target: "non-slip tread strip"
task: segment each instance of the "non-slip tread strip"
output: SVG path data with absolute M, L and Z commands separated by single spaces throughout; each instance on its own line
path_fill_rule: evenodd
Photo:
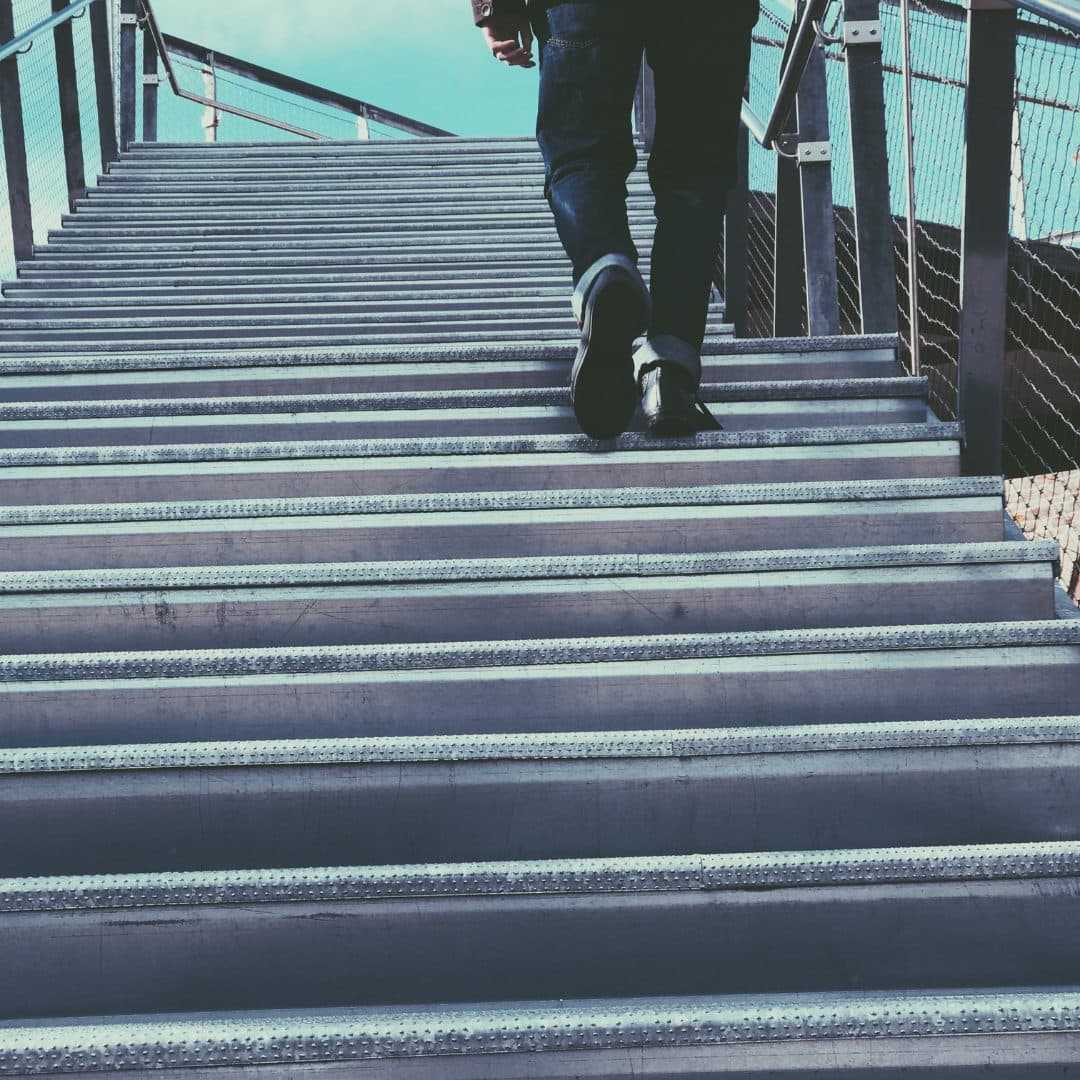
M 0 656 L 0 682 L 8 684 L 80 680 L 122 680 L 262 676 L 272 675 L 441 671 L 531 666 L 618 664 L 837 653 L 1080 646 L 1080 620 L 1055 620 L 715 633 L 424 643 L 140 651 L 49 654 L 12 654 Z
M 681 554 L 613 555 L 369 562 L 22 571 L 0 572 L 0 594 L 91 591 L 186 590 L 312 586 L 547 581 L 585 578 L 597 580 L 753 573 L 782 573 L 839 569 L 908 568 L 1048 563 L 1056 564 L 1061 551 L 1057 541 L 1044 541 L 785 550 Z
M 226 397 L 136 399 L 0 403 L 0 419 L 5 421 L 227 415 L 293 413 L 315 411 L 354 411 L 361 412 L 466 409 L 493 409 L 570 406 L 569 390 L 562 387 L 531 387 L 500 390 L 466 389 L 334 394 L 279 395 L 275 394 Z M 701 386 L 702 399 L 710 403 L 734 403 L 774 401 L 860 400 L 888 398 L 923 398 L 929 386 L 926 378 L 899 377 L 893 378 L 706 383 Z
M 391 514 L 615 508 L 739 506 L 852 502 L 875 502 L 918 499 L 1003 498 L 1002 480 L 994 477 L 949 477 L 867 481 L 812 481 L 784 484 L 707 485 L 684 487 L 625 487 L 515 491 L 441 492 L 404 494 L 333 496 L 279 499 L 201 500 L 135 503 L 0 506 L 0 525 L 153 521 Z
M 634 857 L 335 867 L 195 871 L 0 879 L 0 912 L 104 910 L 256 903 L 330 902 L 403 898 L 539 896 L 782 889 L 786 888 L 1043 879 L 1080 876 L 1080 840 L 1009 844 L 874 848 Z
M 145 770 L 220 769 L 313 766 L 518 762 L 552 762 L 642 759 L 680 759 L 788 754 L 990 748 L 1080 744 L 1080 715 L 940 721 L 881 722 L 722 729 L 709 728 L 557 733 L 435 735 L 387 737 L 163 743 L 0 749 L 0 775 L 28 775 Z
M 8 349 L 0 353 L 0 374 L 20 374 L 139 370 L 210 369 L 221 366 L 242 367 L 279 367 L 301 363 L 397 363 L 467 361 L 482 365 L 541 360 L 572 361 L 575 350 L 575 343 L 528 342 L 514 343 L 473 341 L 395 347 L 342 343 L 331 346 L 303 346 L 284 344 L 282 348 L 253 347 L 241 344 L 225 349 L 199 348 L 187 353 L 161 353 L 149 350 L 114 355 L 87 355 L 71 346 L 45 354 L 43 350 L 15 353 Z M 861 352 L 898 349 L 899 340 L 895 335 L 881 334 L 845 337 L 745 339 L 723 336 L 707 340 L 702 351 L 704 357 L 819 354 L 831 353 L 843 356 Z
M 393 1007 L 278 1013 L 150 1016 L 69 1021 L 50 1025 L 0 1024 L 0 1076 L 28 1076 L 201 1068 L 294 1065 L 300 1070 L 324 1063 L 548 1052 L 694 1048 L 754 1044 L 799 1045 L 837 1041 L 931 1038 L 933 1047 L 942 1051 L 955 1036 L 992 1037 L 1012 1046 L 1019 1036 L 1063 1037 L 1080 1031 L 1080 992 L 1075 987 L 1040 990 L 969 991 L 948 993 L 890 992 L 712 997 L 633 998 L 548 1002 L 520 1002 L 415 1008 Z
M 276 441 L 138 446 L 66 447 L 0 449 L 0 468 L 39 465 L 130 464 L 214 461 L 290 460 L 304 458 L 387 458 L 421 456 L 552 454 L 594 451 L 604 446 L 616 450 L 665 452 L 674 449 L 736 449 L 960 441 L 962 434 L 961 424 L 931 423 L 844 426 L 734 432 L 711 431 L 680 439 L 652 439 L 643 434 L 629 433 L 603 443 L 583 434 L 434 437 L 381 439 Z

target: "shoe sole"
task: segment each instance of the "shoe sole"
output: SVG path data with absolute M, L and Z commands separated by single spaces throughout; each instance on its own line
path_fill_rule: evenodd
M 636 282 L 627 274 L 610 271 L 598 280 L 594 295 L 585 308 L 581 341 L 571 374 L 571 396 L 575 416 L 585 434 L 598 439 L 614 438 L 626 429 L 636 409 L 637 393 L 632 356 L 634 341 L 644 331 L 647 318 L 647 301 Z

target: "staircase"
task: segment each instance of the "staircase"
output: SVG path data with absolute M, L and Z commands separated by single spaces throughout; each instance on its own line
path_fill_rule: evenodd
M 959 428 L 928 415 L 926 380 L 902 376 L 894 338 L 736 340 L 713 307 L 703 390 L 725 431 L 654 443 L 636 431 L 601 445 L 576 432 L 565 386 L 575 340 L 563 256 L 540 193 L 541 165 L 533 141 L 456 139 L 373 144 L 134 145 L 4 292 L 0 362 L 0 1076 L 144 1073 L 437 1077 L 955 1077 L 1074 1076 L 1080 1053 L 1080 626 L 1055 600 L 1055 545 L 1019 541 L 1004 528 L 1001 478 L 960 475 Z M 647 252 L 651 204 L 643 168 L 630 181 L 633 234 Z

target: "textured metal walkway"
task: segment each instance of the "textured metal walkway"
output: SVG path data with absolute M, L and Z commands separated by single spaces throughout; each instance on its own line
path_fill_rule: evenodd
M 394 144 L 138 146 L 125 155 L 3 293 L 0 334 L 0 1076 L 118 1074 L 428 1077 L 845 1077 L 1065 1076 L 1080 1058 L 1080 628 L 1055 598 L 1055 545 L 1023 543 L 1005 529 L 1000 478 L 960 476 L 960 429 L 927 413 L 925 380 L 903 378 L 892 338 L 735 341 L 715 305 L 706 348 L 704 393 L 726 430 L 676 442 L 650 442 L 638 431 L 599 445 L 575 431 L 565 382 L 575 345 L 564 261 L 540 193 L 540 157 L 531 140 L 421 140 Z M 630 183 L 633 230 L 647 252 L 650 204 L 643 171 Z

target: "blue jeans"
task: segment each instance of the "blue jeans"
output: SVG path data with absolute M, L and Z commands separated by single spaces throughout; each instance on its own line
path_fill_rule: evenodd
M 605 256 L 619 255 L 638 261 L 628 225 L 626 179 L 637 163 L 631 116 L 643 50 L 655 72 L 656 134 L 648 165 L 657 221 L 651 267 L 652 318 L 649 339 L 671 335 L 699 353 L 704 336 L 714 260 L 721 237 L 727 192 L 736 178 L 735 150 L 741 100 L 748 71 L 751 30 L 759 13 L 756 0 L 530 0 L 529 11 L 539 48 L 540 84 L 537 136 L 546 169 L 545 191 L 563 244 L 571 260 L 575 285 L 592 265 Z

